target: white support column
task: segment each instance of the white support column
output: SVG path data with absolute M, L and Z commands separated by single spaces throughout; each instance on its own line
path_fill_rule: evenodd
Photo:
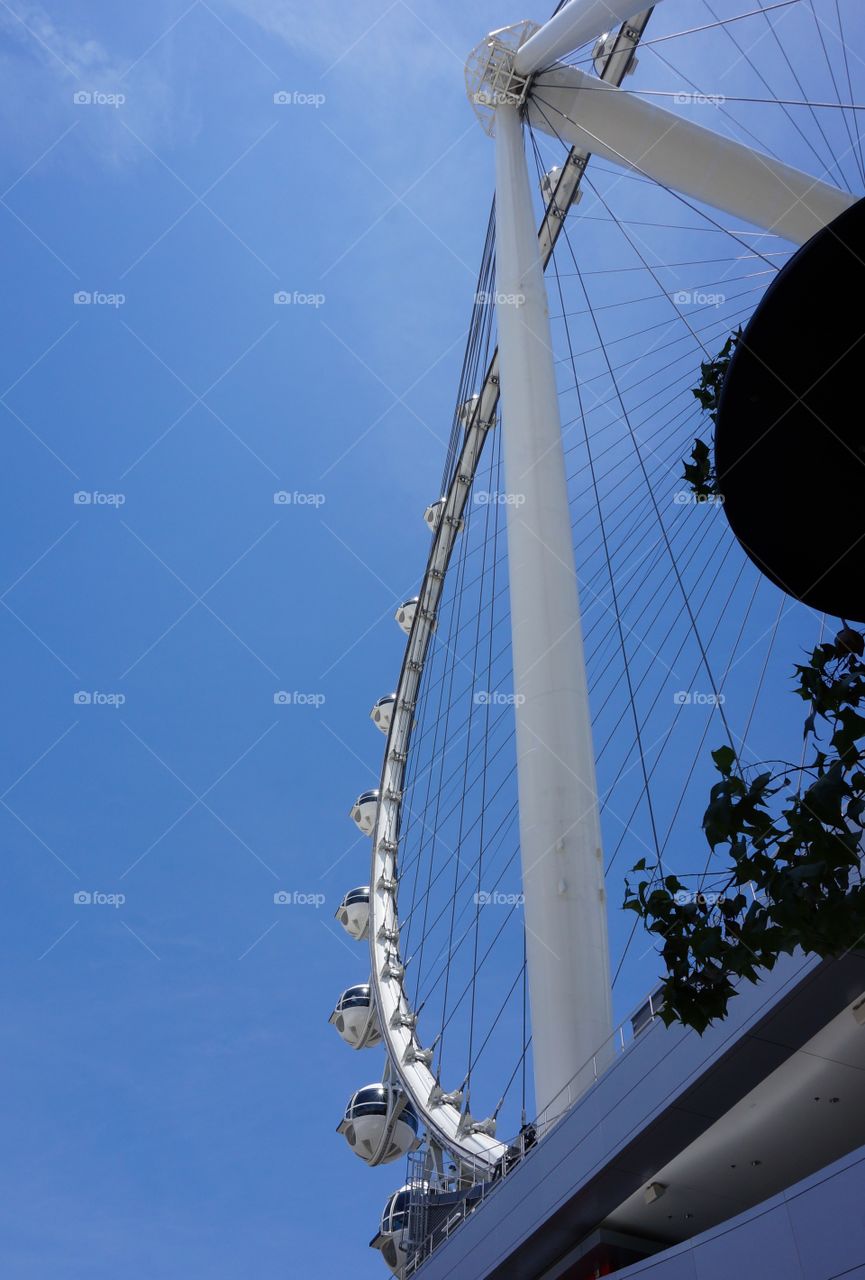
M 572 67 L 560 67 L 541 73 L 531 87 L 528 100 L 528 118 L 532 126 L 638 172 L 682 194 L 726 212 L 800 245 L 856 201 L 852 195 L 753 149 L 718 134 Z M 530 40 L 519 53 L 529 48 Z
M 517 107 L 502 104 L 496 111 L 496 289 L 506 489 L 522 499 L 507 504 L 510 599 L 512 631 L 521 852 L 536 1101 L 539 1108 L 568 1101 L 569 1082 L 611 1035 L 611 1000 L 603 869 L 591 728 L 561 429 L 545 286 L 539 252 L 521 124 Z M 591 1066 L 577 1089 L 592 1082 Z
M 534 34 L 518 51 L 515 60 L 515 70 L 522 75 L 529 75 L 544 67 L 548 67 L 580 46 L 615 28 L 647 7 L 645 0 L 571 0 Z

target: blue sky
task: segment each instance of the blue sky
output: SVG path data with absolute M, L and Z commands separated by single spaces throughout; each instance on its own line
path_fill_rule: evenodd
M 346 818 L 351 799 L 377 781 L 382 741 L 367 717 L 374 698 L 392 688 L 403 648 L 392 610 L 415 591 L 429 543 L 421 512 L 437 492 L 492 189 L 492 148 L 464 101 L 463 58 L 488 30 L 516 17 L 490 2 L 305 6 L 289 0 L 156 0 L 149 4 L 0 2 L 3 266 L 4 579 L 0 620 L 6 674 L 2 757 L 4 1100 L 0 1263 L 15 1280 L 323 1275 L 383 1275 L 381 1261 L 364 1248 L 399 1169 L 365 1170 L 333 1132 L 348 1094 L 380 1071 L 380 1055 L 351 1055 L 325 1021 L 340 990 L 364 977 L 365 953 L 350 946 L 331 917 L 343 891 L 368 878 L 368 846 Z M 273 903 L 277 890 L 325 902 Z M 647 984 L 637 972 L 625 1004 Z
M 350 800 L 377 775 L 382 741 L 367 717 L 373 700 L 391 687 L 404 640 L 391 612 L 413 590 L 429 541 L 421 514 L 438 481 L 489 200 L 492 152 L 462 96 L 462 55 L 493 24 L 494 6 L 426 5 L 420 18 L 403 2 L 319 7 L 277 2 L 14 3 L 0 7 L 3 83 L 2 200 L 5 584 L 0 623 L 5 661 L 2 836 L 4 855 L 2 1270 L 21 1279 L 125 1276 L 381 1274 L 381 1261 L 365 1248 L 398 1170 L 364 1171 L 334 1132 L 346 1096 L 381 1068 L 346 1051 L 325 1021 L 341 988 L 363 977 L 363 952 L 350 954 L 332 915 L 342 891 L 367 878 L 368 847 L 346 817 Z M 325 895 L 326 905 L 274 906 L 276 890 Z M 276 691 L 323 696 L 324 704 L 273 704 Z M 126 895 L 122 906 L 72 901 L 79 892 Z M 326 300 L 274 306 L 277 290 Z M 325 499 L 274 505 L 275 490 Z M 78 291 L 124 301 L 73 302 Z

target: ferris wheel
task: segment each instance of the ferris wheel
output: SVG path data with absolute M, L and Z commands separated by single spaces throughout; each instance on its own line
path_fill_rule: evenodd
M 750 317 L 796 251 L 853 211 L 865 188 L 856 87 L 865 77 L 865 29 L 854 0 L 668 0 L 642 8 L 636 0 L 569 0 L 544 25 L 526 21 L 492 32 L 471 54 L 466 65 L 467 98 L 495 147 L 495 190 L 442 482 L 423 515 L 432 541 L 419 593 L 395 610 L 406 643 L 393 689 L 374 702 L 370 719 L 386 738 L 379 786 L 360 793 L 349 815 L 372 845 L 368 881 L 346 891 L 336 917 L 359 948 L 357 969 L 330 1018 L 350 1049 L 384 1051 L 385 1067 L 351 1096 L 339 1127 L 353 1152 L 371 1167 L 410 1158 L 411 1178 L 388 1200 L 375 1241 L 392 1271 L 404 1276 L 419 1255 L 418 1203 L 470 1212 L 476 1192 L 507 1173 L 655 1016 L 658 969 L 650 945 L 614 911 L 629 862 L 644 855 L 702 888 L 708 869 L 699 838 L 709 749 L 720 735 L 753 760 L 779 756 L 790 726 L 766 701 L 780 691 L 795 648 L 822 634 L 821 610 L 797 603 L 766 580 L 737 543 L 718 503 L 698 504 L 682 487 L 681 461 L 707 425 L 694 391 L 701 368 Z M 641 996 L 624 1020 L 613 999 L 616 983 Z

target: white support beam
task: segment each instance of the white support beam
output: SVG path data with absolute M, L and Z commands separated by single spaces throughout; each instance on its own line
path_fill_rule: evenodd
M 541 68 L 548 67 L 580 46 L 613 29 L 645 9 L 645 0 L 571 0 L 519 48 L 515 61 L 515 70 L 522 75 L 531 75 Z
M 636 171 L 678 192 L 801 245 L 856 201 L 854 196 L 773 158 L 650 103 L 570 66 L 542 72 L 532 84 L 528 100 L 528 119 L 532 126 Z
M 520 497 L 506 507 L 514 682 L 520 837 L 536 1104 L 554 1114 L 595 1078 L 590 1064 L 584 1082 L 574 1077 L 610 1039 L 612 1024 L 604 878 L 591 726 L 560 417 L 546 293 L 535 225 L 521 119 L 516 105 L 499 105 L 496 111 L 496 286 L 506 492 Z

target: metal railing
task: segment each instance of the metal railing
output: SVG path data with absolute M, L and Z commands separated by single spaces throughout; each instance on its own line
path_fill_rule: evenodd
M 534 1123 L 539 1133 L 545 1134 L 627 1050 L 644 1030 L 655 1021 L 661 1010 L 663 1002 L 657 989 L 617 1026 L 608 1038 L 578 1070 L 558 1094 L 539 1113 Z
M 440 1221 L 431 1227 L 429 1189 L 421 1168 L 423 1158 L 419 1152 L 412 1159 L 420 1162 L 409 1178 L 412 1188 L 410 1219 L 411 1253 L 405 1269 L 406 1277 L 413 1275 L 425 1260 L 514 1173 L 524 1160 L 601 1078 L 616 1065 L 648 1028 L 656 1022 L 663 1004 L 657 989 L 616 1027 L 609 1037 L 572 1077 L 565 1088 L 540 1112 L 534 1123 L 526 1125 L 511 1145 L 491 1180 L 478 1184 L 448 1212 L 443 1212 Z

